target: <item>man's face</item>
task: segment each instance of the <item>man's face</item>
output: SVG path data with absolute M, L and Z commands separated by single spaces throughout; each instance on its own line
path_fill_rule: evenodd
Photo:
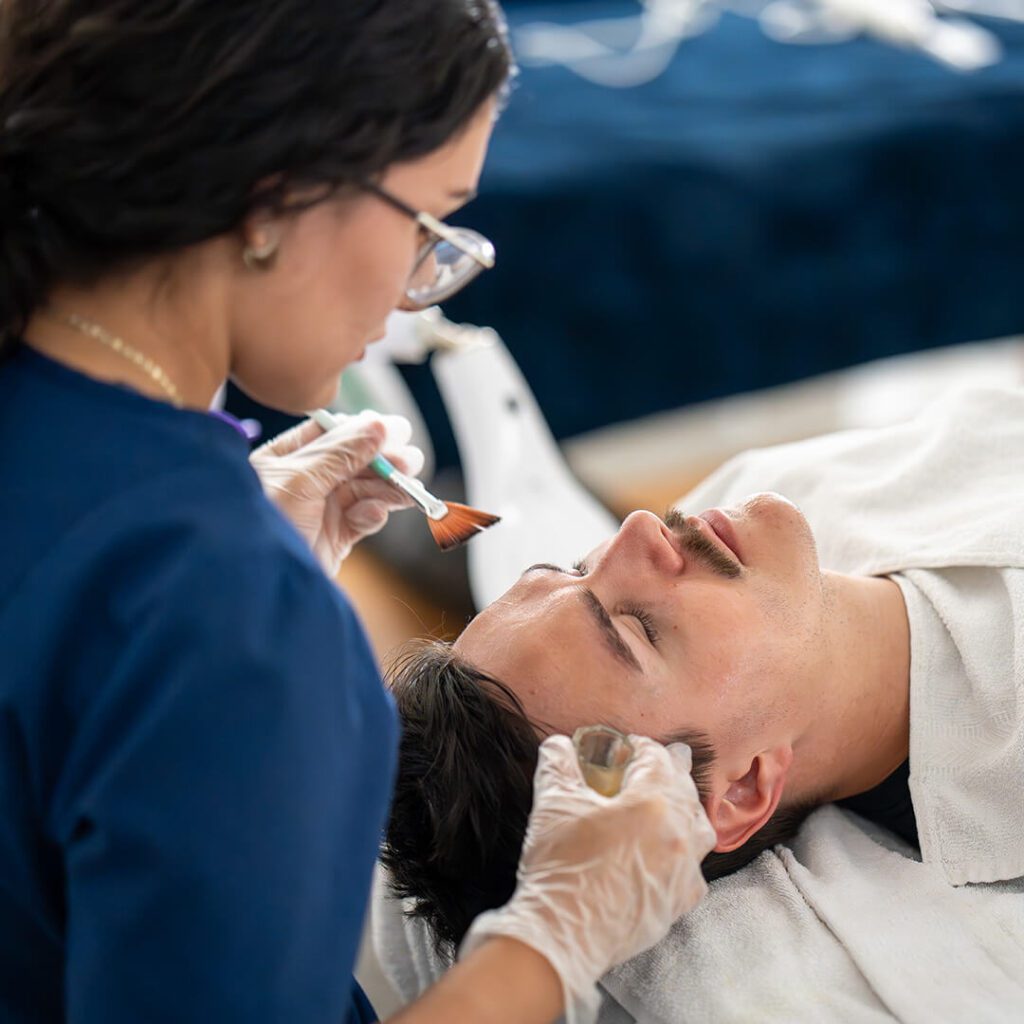
M 532 720 L 569 735 L 578 726 L 605 722 L 625 731 L 663 739 L 684 728 L 699 729 L 710 736 L 721 762 L 738 762 L 780 737 L 796 714 L 805 714 L 826 660 L 823 644 L 826 595 L 811 531 L 799 509 L 778 495 L 760 494 L 733 509 L 688 517 L 674 511 L 663 520 L 648 512 L 631 513 L 615 536 L 568 569 L 545 565 L 531 567 L 511 589 L 472 621 L 454 646 L 466 659 L 513 688 Z

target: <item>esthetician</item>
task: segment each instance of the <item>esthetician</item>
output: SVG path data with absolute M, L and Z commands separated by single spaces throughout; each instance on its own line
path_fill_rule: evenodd
M 205 412 L 227 377 L 264 404 L 297 412 L 331 399 L 341 370 L 382 334 L 390 310 L 426 306 L 451 294 L 494 259 L 486 239 L 439 223 L 473 195 L 512 64 L 498 10 L 485 0 L 6 0 L 0 3 L 0 627 L 0 1019 L 7 1024 L 161 1024 L 167 1022 L 329 1024 L 376 1019 L 351 977 L 378 841 L 387 813 L 398 739 L 395 717 L 355 613 L 331 579 L 349 548 L 404 503 L 366 467 L 382 446 L 415 473 L 416 457 L 378 416 L 355 417 L 325 435 L 309 422 L 253 455 L 233 424 Z M 583 785 L 567 738 L 546 742 L 516 891 L 505 908 L 478 920 L 454 971 L 398 1020 L 525 1022 L 588 1017 L 598 976 L 653 942 L 704 893 L 698 864 L 713 842 L 689 776 L 688 752 L 642 741 L 619 798 L 602 798 Z

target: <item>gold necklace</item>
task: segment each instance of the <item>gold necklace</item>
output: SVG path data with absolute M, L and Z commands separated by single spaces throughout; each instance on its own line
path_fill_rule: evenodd
M 47 312 L 51 317 L 100 342 L 135 365 L 149 376 L 156 385 L 160 387 L 174 406 L 179 408 L 183 407 L 184 403 L 177 388 L 163 369 L 150 358 L 101 326 L 74 313 L 65 313 L 48 307 Z

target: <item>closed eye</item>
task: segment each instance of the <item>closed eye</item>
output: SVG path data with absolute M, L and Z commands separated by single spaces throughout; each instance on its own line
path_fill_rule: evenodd
M 654 647 L 658 646 L 660 635 L 657 629 L 652 616 L 642 607 L 635 605 L 628 605 L 621 608 L 621 613 L 635 618 L 641 626 L 649 643 Z M 581 576 L 587 576 L 588 568 L 584 557 L 573 563 L 572 569 Z
M 622 608 L 622 614 L 628 615 L 636 619 L 640 624 L 643 629 L 648 641 L 653 647 L 657 647 L 660 637 L 651 615 L 644 608 L 634 605 L 627 605 Z

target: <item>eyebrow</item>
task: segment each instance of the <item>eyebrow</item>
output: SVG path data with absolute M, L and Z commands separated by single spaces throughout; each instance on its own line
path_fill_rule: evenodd
M 551 563 L 541 562 L 530 566 L 521 573 L 521 577 L 531 572 L 543 570 L 558 572 L 564 574 L 569 574 L 567 569 Z
M 615 658 L 632 670 L 642 674 L 643 669 L 635 655 L 615 627 L 607 611 L 595 593 L 589 587 L 579 587 L 578 593 L 586 609 L 601 632 L 602 640 Z M 541 563 L 533 564 L 525 570 L 522 575 L 533 571 L 546 570 L 570 575 L 567 570 L 551 563 Z
M 458 189 L 448 192 L 451 199 L 460 201 L 467 203 L 476 198 L 478 194 L 477 190 L 472 188 Z

